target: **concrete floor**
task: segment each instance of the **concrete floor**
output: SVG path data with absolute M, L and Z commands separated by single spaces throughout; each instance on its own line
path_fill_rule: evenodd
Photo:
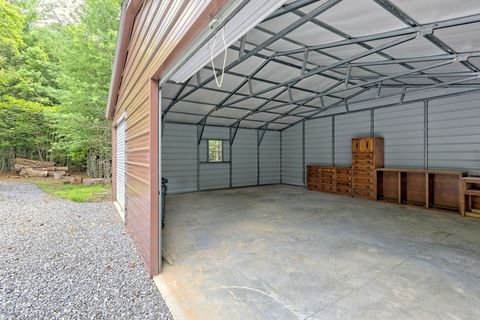
M 278 185 L 167 196 L 167 224 L 164 237 L 164 246 L 175 262 L 174 266 L 164 265 L 163 274 L 155 278 L 156 283 L 176 319 L 343 319 L 480 319 L 480 221 L 449 213 L 396 206 L 383 203 L 309 191 L 303 188 Z

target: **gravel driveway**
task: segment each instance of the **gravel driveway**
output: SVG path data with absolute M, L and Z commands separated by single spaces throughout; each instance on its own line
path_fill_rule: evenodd
M 131 240 L 124 230 L 120 217 L 109 202 L 80 204 L 51 198 L 29 183 L 5 182 L 0 181 L 0 319 L 171 319 L 168 309 L 147 273 L 137 253 Z

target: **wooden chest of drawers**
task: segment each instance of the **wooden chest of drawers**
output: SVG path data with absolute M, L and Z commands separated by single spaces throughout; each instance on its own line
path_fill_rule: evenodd
M 351 195 L 352 191 L 352 171 L 350 167 L 339 167 L 310 164 L 312 165 L 307 165 L 307 186 L 308 190 L 327 192 L 340 194 Z
M 363 138 L 352 138 L 352 188 L 353 196 L 371 199 L 375 199 L 375 168 L 382 168 L 384 164 L 384 142 L 383 138 L 377 137 L 367 137 Z

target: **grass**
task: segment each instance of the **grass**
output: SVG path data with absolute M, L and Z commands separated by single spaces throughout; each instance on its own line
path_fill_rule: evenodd
M 110 185 L 99 184 L 90 186 L 71 184 L 64 184 L 60 181 L 50 179 L 32 178 L 28 178 L 27 181 L 35 184 L 44 192 L 55 197 L 70 200 L 76 202 L 95 202 L 109 200 L 111 192 Z

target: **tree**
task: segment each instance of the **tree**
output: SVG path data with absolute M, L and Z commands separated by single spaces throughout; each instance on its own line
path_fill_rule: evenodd
M 112 62 L 114 56 L 120 4 L 119 0 L 86 0 L 80 11 L 80 20 L 78 24 L 67 26 L 64 30 L 63 37 L 58 37 L 56 41 L 62 41 L 61 52 L 57 52 L 60 62 L 60 84 L 62 88 L 59 93 L 60 105 L 60 111 L 53 120 L 57 139 L 54 145 L 55 150 L 66 150 L 76 162 L 84 162 L 89 153 L 101 159 L 111 159 L 111 138 L 110 123 L 105 118 L 104 114 L 108 98 Z
M 41 104 L 9 97 L 0 102 L 0 172 L 9 168 L 11 164 L 9 162 L 11 156 L 45 160 L 49 151 L 51 135 L 52 133 L 45 117 L 45 106 Z
M 120 0 L 85 0 L 83 4 L 68 25 L 57 23 L 42 25 L 42 17 L 38 13 L 36 0 L 0 0 L 0 116 L 5 117 L 0 125 L 0 129 L 6 130 L 0 136 L 0 158 L 5 159 L 20 154 L 33 158 L 55 160 L 60 163 L 66 161 L 83 168 L 86 164 L 87 154 L 92 159 L 109 161 L 111 153 L 110 123 L 104 118 L 104 111 L 106 107 L 119 18 Z

